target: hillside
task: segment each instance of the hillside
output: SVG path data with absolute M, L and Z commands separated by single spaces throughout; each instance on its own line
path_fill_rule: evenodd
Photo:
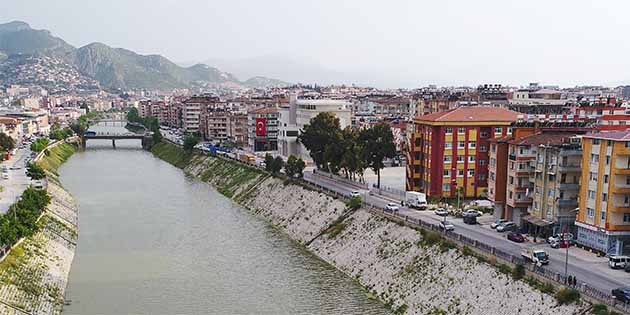
M 288 83 L 280 80 L 267 78 L 265 77 L 257 76 L 249 79 L 244 82 L 244 85 L 251 88 L 257 88 L 276 87 L 280 87 L 287 86 L 290 84 Z
M 57 72 L 71 73 L 76 69 L 81 75 L 98 81 L 101 87 L 109 89 L 167 89 L 191 87 L 213 87 L 218 86 L 241 87 L 248 87 L 277 86 L 281 81 L 258 76 L 242 83 L 233 75 L 203 64 L 199 64 L 189 67 L 182 67 L 159 55 L 141 55 L 129 50 L 120 48 L 113 48 L 101 43 L 94 43 L 78 48 L 73 47 L 62 39 L 54 36 L 48 30 L 34 30 L 27 23 L 16 21 L 0 25 L 0 61 L 12 58 L 16 55 L 24 55 L 55 58 L 58 65 L 64 65 L 69 68 L 65 70 L 56 69 Z M 17 72 L 15 68 L 9 68 L 15 63 L 5 63 L 2 71 Z M 0 84 L 8 84 L 6 80 L 0 79 Z

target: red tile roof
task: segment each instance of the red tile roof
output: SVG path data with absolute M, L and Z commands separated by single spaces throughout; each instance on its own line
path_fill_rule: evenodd
M 629 141 L 630 141 L 630 128 L 625 130 L 604 131 L 587 134 L 582 137 L 586 138 L 595 138 L 608 140 Z
M 249 113 L 256 114 L 276 113 L 278 112 L 278 109 L 274 107 L 263 107 L 255 109 L 249 111 Z
M 573 132 L 543 132 L 523 137 L 509 141 L 510 144 L 521 145 L 559 145 L 565 142 L 564 140 L 571 137 L 573 137 L 577 134 Z
M 502 108 L 487 106 L 471 106 L 469 107 L 459 107 L 448 111 L 429 114 L 417 117 L 415 121 L 434 122 L 469 122 L 500 121 L 509 122 L 516 121 L 519 113 L 517 112 Z

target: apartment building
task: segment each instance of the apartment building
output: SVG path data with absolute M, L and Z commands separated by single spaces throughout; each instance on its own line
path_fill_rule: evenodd
M 248 112 L 248 124 L 247 122 L 248 135 L 247 139 L 249 148 L 255 152 L 264 151 L 276 151 L 278 147 L 278 140 L 279 114 L 278 108 L 274 107 L 262 107 Z
M 516 121 L 518 113 L 503 108 L 480 106 L 459 107 L 452 110 L 420 116 L 414 119 L 414 129 L 409 140 L 407 154 L 406 186 L 407 190 L 421 191 L 429 196 L 456 197 L 456 190 L 461 190 L 464 197 L 478 197 L 487 193 L 488 159 L 488 153 L 491 139 L 504 137 L 511 134 L 511 124 Z
M 579 211 L 576 222 L 577 230 L 577 242 L 582 245 L 610 255 L 630 255 L 630 129 L 621 131 L 605 131 L 584 135 L 582 146 L 583 150 L 579 207 Z
M 201 132 L 200 128 L 202 111 L 203 113 L 210 107 L 215 107 L 213 106 L 221 101 L 218 97 L 210 95 L 198 95 L 192 97 L 188 99 L 183 102 L 182 115 L 182 125 L 184 132 L 189 133 L 193 133 L 198 134 Z
M 248 122 L 248 116 L 244 114 L 233 114 L 229 116 L 228 124 L 229 122 L 228 135 L 228 141 L 232 142 L 238 146 L 243 147 L 248 144 L 248 130 L 247 126 Z
M 228 140 L 229 126 L 229 121 L 231 114 L 226 109 L 214 107 L 212 108 L 207 108 L 200 114 L 200 134 L 203 139 L 210 141 L 221 143 Z

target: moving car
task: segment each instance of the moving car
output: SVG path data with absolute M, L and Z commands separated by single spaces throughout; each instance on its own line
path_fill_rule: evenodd
M 514 242 L 521 243 L 525 241 L 525 239 L 522 234 L 521 234 L 517 232 L 509 232 L 507 235 L 507 239 Z
M 529 261 L 530 261 L 535 264 L 541 263 L 540 264 L 544 265 L 549 263 L 549 256 L 544 250 L 540 249 L 524 248 L 521 252 L 521 256 Z
M 446 209 L 442 208 L 439 208 L 435 210 L 434 213 L 439 216 L 446 216 L 448 215 L 448 211 Z
M 477 224 L 476 216 L 470 215 L 464 215 L 463 217 L 463 221 L 465 224 L 469 224 L 472 225 Z
M 613 289 L 612 291 L 612 295 L 615 299 L 624 303 L 626 303 L 630 302 L 630 287 L 619 287 L 621 288 Z
M 406 191 L 405 196 L 405 201 L 406 205 L 412 208 L 423 210 L 426 209 L 427 205 L 426 194 L 414 191 Z
M 439 228 L 443 230 L 450 231 L 454 230 L 454 225 L 448 221 L 441 221 L 439 224 Z
M 388 203 L 386 206 L 385 211 L 390 212 L 398 212 L 399 208 L 399 205 L 395 203 Z
M 496 222 L 491 223 L 490 227 L 493 229 L 495 229 L 500 225 L 509 221 L 506 220 L 504 219 L 499 219 L 495 221 Z
M 503 232 L 510 231 L 516 227 L 515 223 L 510 221 L 502 223 L 498 227 L 497 225 L 496 231 L 499 232 Z
M 351 197 L 360 197 L 361 195 L 359 191 L 352 191 L 350 194 Z
M 551 244 L 553 242 L 559 242 L 562 240 L 564 240 L 574 243 L 574 237 L 572 233 L 559 233 L 561 234 L 556 234 L 552 236 L 550 236 L 547 240 L 547 242 Z

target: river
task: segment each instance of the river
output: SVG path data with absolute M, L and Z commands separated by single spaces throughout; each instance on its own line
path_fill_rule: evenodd
M 182 171 L 142 150 L 139 141 L 117 141 L 117 149 L 112 149 L 111 141 L 90 141 L 86 151 L 77 153 L 59 169 L 62 182 L 78 201 L 80 230 L 77 252 L 72 266 L 66 297 L 71 303 L 64 308 L 64 314 L 346 314 L 389 314 L 381 303 L 370 299 L 357 283 L 310 253 L 264 221 L 220 194 L 207 184 L 185 176 Z

